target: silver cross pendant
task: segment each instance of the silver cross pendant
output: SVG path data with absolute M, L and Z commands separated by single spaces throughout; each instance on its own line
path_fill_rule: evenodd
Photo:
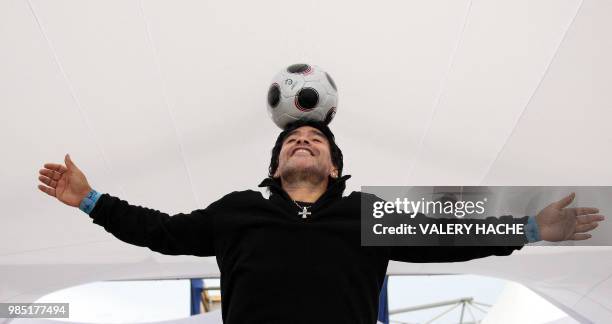
M 311 213 L 312 212 L 309 212 L 307 208 L 309 207 L 301 207 L 304 209 L 300 212 L 298 212 L 298 215 L 301 215 L 303 219 L 307 218 Z

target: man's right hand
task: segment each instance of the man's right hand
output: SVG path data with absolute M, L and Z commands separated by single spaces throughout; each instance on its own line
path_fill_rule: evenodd
M 57 199 L 67 205 L 75 207 L 79 207 L 80 203 L 92 189 L 89 185 L 85 176 L 77 166 L 73 163 L 68 154 L 65 155 L 65 166 L 60 164 L 50 163 L 44 163 L 44 169 L 39 170 L 40 175 L 39 179 L 44 185 L 38 185 L 38 188 L 45 193 Z

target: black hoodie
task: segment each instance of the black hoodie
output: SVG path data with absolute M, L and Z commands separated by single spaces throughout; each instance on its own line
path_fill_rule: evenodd
M 332 182 L 325 193 L 310 208 L 311 215 L 304 219 L 298 215 L 300 208 L 294 203 L 276 180 L 267 177 L 259 186 L 270 188 L 270 196 L 267 200 L 260 192 L 251 190 L 232 192 L 203 209 L 171 216 L 156 210 L 133 205 L 107 194 L 102 195 L 90 215 L 94 222 L 124 242 L 149 248 L 162 254 L 177 255 L 215 256 L 221 273 L 222 315 L 225 324 L 263 323 L 376 323 L 379 295 L 389 260 L 412 262 L 448 262 L 463 261 L 493 255 L 508 255 L 523 246 L 509 247 L 443 247 L 439 246 L 409 247 L 373 247 L 361 246 L 360 225 L 361 192 L 353 192 L 344 198 L 345 181 L 351 176 L 345 176 Z

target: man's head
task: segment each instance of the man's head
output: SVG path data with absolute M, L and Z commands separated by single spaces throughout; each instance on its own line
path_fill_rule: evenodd
M 276 178 L 282 177 L 284 180 L 299 179 L 324 180 L 327 176 L 334 179 L 342 176 L 343 158 L 340 148 L 336 145 L 334 136 L 330 129 L 323 123 L 311 121 L 298 121 L 289 125 L 284 131 L 279 134 L 272 152 L 271 162 L 269 168 L 269 176 Z

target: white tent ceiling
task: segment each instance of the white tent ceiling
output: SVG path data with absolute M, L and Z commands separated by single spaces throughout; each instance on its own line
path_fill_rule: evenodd
M 354 175 L 347 190 L 358 190 L 363 185 L 611 185 L 612 177 L 609 123 L 612 119 L 612 52 L 611 23 L 612 2 L 604 0 L 516 0 L 510 1 L 462 0 L 357 2 L 353 1 L 157 1 L 0 0 L 0 139 L 3 149 L 0 230 L 0 302 L 31 301 L 48 292 L 89 281 L 140 278 L 180 278 L 218 275 L 215 259 L 165 256 L 120 242 L 79 211 L 56 202 L 37 190 L 37 171 L 44 162 L 62 162 L 67 151 L 97 190 L 110 193 L 134 203 L 174 214 L 204 207 L 229 191 L 254 188 L 266 174 L 272 144 L 279 131 L 266 116 L 265 99 L 269 80 L 282 67 L 297 62 L 314 63 L 331 73 L 340 89 L 339 111 L 331 125 L 345 156 L 345 173 Z M 390 273 L 468 272 L 496 276 L 522 282 L 582 321 L 602 322 L 612 317 L 612 248 L 533 247 L 503 258 L 491 258 L 458 264 L 391 264 Z M 594 234 L 612 230 L 607 223 Z

